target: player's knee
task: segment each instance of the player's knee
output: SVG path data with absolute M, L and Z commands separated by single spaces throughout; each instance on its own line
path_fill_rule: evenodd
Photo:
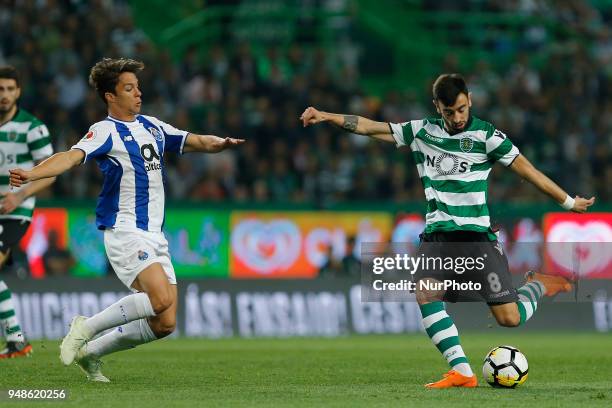
M 433 302 L 439 301 L 442 299 L 439 295 L 438 291 L 433 291 L 419 290 L 415 293 L 417 304 L 421 305 Z
M 431 302 L 431 301 L 427 295 L 428 294 L 426 294 L 422 292 L 417 292 L 416 295 L 416 299 L 418 304 L 421 305 L 426 304 Z
M 159 339 L 166 337 L 170 335 L 174 332 L 175 328 L 175 326 L 161 326 L 154 330 L 155 336 Z
M 516 327 L 520 325 L 520 316 L 517 312 L 516 314 L 512 313 L 508 313 L 498 316 L 496 316 L 496 319 L 499 324 L 504 327 Z
M 166 310 L 171 306 L 173 301 L 172 296 L 168 293 L 164 293 L 160 293 L 150 294 L 149 297 L 152 307 L 156 315 L 160 314 Z
M 157 338 L 162 338 L 168 336 L 173 333 L 176 327 L 176 322 L 174 321 L 162 321 L 155 325 L 152 329 Z

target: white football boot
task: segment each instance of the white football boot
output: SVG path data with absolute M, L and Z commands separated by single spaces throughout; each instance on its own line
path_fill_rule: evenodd
M 75 316 L 71 323 L 69 332 L 64 338 L 60 346 L 60 358 L 63 364 L 67 366 L 73 362 L 79 350 L 91 337 L 88 333 L 84 326 L 84 323 L 87 318 L 83 316 Z
M 78 352 L 76 356 L 76 363 L 86 375 L 88 380 L 94 382 L 100 382 L 109 383 L 110 381 L 107 377 L 103 375 L 101 371 L 101 367 L 103 363 L 98 359 L 92 356 L 86 356 L 86 346 L 83 346 Z

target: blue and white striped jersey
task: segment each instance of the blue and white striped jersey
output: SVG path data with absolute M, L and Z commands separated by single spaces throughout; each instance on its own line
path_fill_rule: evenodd
M 122 230 L 130 230 L 161 231 L 164 221 L 165 196 L 164 191 L 164 171 L 163 156 L 164 152 L 174 152 L 182 154 L 184 145 L 188 132 L 177 129 L 151 116 L 137 115 L 133 122 L 125 122 L 109 117 L 91 126 L 88 133 L 71 149 L 81 149 L 85 154 L 84 162 L 95 159 L 104 175 L 104 183 L 98 199 L 96 211 L 96 222 L 99 229 L 114 228 Z

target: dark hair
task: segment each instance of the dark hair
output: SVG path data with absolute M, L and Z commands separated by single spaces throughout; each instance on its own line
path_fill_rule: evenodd
M 467 97 L 468 91 L 466 82 L 462 75 L 454 73 L 452 74 L 442 74 L 436 79 L 433 85 L 433 96 L 434 100 L 442 102 L 445 106 L 450 106 L 454 104 L 459 94 L 464 93 Z
M 109 58 L 104 58 L 92 67 L 89 78 L 90 85 L 94 87 L 102 100 L 106 103 L 105 94 L 107 92 L 115 93 L 115 89 L 118 82 L 120 74 L 126 72 L 130 72 L 136 74 L 144 69 L 144 62 L 126 58 L 113 59 Z
M 15 80 L 18 88 L 20 85 L 20 80 L 18 72 L 16 68 L 10 65 L 2 65 L 4 66 L 0 66 L 0 78 L 5 79 L 11 79 Z

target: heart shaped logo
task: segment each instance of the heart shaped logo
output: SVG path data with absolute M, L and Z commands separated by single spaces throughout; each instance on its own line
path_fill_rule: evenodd
M 231 243 L 234 255 L 241 260 L 244 264 L 258 273 L 266 275 L 271 273 L 278 269 L 287 269 L 292 266 L 299 257 L 302 240 L 299 228 L 293 222 L 283 219 L 279 219 L 268 222 L 252 219 L 247 219 L 237 224 L 232 232 Z
M 570 221 L 563 221 L 555 224 L 549 230 L 546 238 L 548 255 L 553 262 L 567 270 L 572 271 L 577 270 L 580 277 L 602 271 L 612 266 L 612 252 L 610 248 L 612 241 L 612 227 L 604 221 L 592 221 L 581 224 Z

